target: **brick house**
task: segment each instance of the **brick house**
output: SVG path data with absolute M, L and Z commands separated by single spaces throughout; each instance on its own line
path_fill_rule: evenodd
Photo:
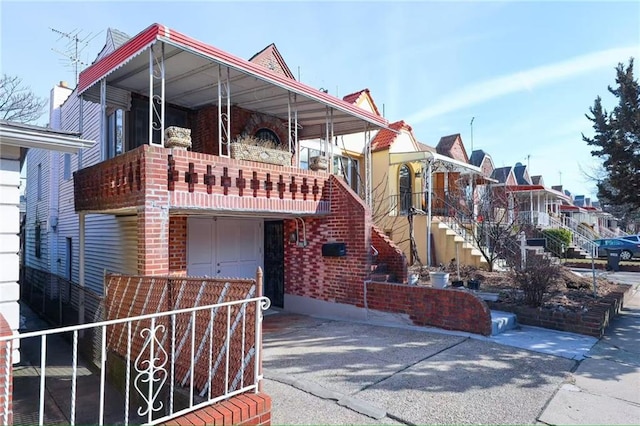
M 156 23 L 132 38 L 110 29 L 105 47 L 93 64 L 82 72 L 76 89 L 56 88 L 68 97 L 54 107 L 60 117 L 59 127 L 100 141 L 95 147 L 50 164 L 58 169 L 58 228 L 49 236 L 57 247 L 51 273 L 64 275 L 70 280 L 101 294 L 103 270 L 132 274 L 253 278 L 257 267 L 264 268 L 264 293 L 274 304 L 292 311 L 313 312 L 327 306 L 363 306 L 362 282 L 368 278 L 373 230 L 370 209 L 349 184 L 331 174 L 334 164 L 312 170 L 309 156 L 303 158 L 304 141 L 317 141 L 327 147 L 317 155 L 326 165 L 331 159 L 330 141 L 369 129 L 375 131 L 389 126 L 381 116 L 296 81 L 274 45 L 269 46 L 247 61 Z M 190 129 L 191 148 L 170 145 L 177 138 L 168 128 Z M 33 223 L 27 222 L 27 252 L 33 252 Z M 27 268 L 40 268 L 29 254 L 26 260 Z M 245 146 L 258 139 L 262 147 Z M 394 245 L 381 237 L 382 245 Z

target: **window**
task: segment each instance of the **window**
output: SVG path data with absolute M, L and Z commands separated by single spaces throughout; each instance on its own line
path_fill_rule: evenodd
M 114 157 L 124 152 L 124 113 L 122 109 L 115 110 L 107 116 L 107 134 L 105 154 L 106 159 Z
M 270 141 L 274 142 L 276 144 L 280 144 L 280 140 L 276 133 L 273 131 L 269 129 L 265 128 L 261 128 L 255 133 L 255 137 L 259 139 Z
M 126 150 L 132 150 L 144 144 L 148 144 L 149 138 L 149 101 L 145 98 L 136 97 L 132 98 L 131 109 L 127 115 L 127 138 Z M 165 104 L 165 123 L 164 127 L 175 126 L 188 128 L 188 111 Z M 153 135 L 153 142 L 159 144 L 161 137 L 160 130 L 154 130 Z M 158 111 L 160 110 L 160 105 L 157 105 Z
M 305 147 L 301 147 L 300 150 L 300 168 L 303 169 L 309 169 L 309 158 L 311 157 L 318 156 L 321 154 L 319 150 L 317 150 Z
M 65 276 L 68 281 L 72 281 L 72 264 L 73 266 L 72 256 L 73 252 L 72 247 L 72 238 L 70 237 L 66 237 L 66 246 L 65 269 Z
M 334 159 L 333 170 L 335 174 L 342 177 L 357 194 L 359 190 L 359 165 L 357 160 L 348 157 L 340 156 L 335 156 Z
M 400 167 L 399 174 L 399 198 L 400 215 L 407 215 L 409 211 L 412 206 L 412 194 L 411 173 L 409 168 L 405 163 Z
M 36 187 L 37 194 L 37 201 L 41 201 L 42 197 L 42 169 L 41 164 L 37 164 L 37 189 Z
M 41 257 L 41 226 L 39 222 L 37 222 L 35 226 L 35 255 L 36 259 Z
M 65 181 L 69 180 L 71 177 L 71 154 L 67 153 L 65 153 L 63 157 L 63 177 Z

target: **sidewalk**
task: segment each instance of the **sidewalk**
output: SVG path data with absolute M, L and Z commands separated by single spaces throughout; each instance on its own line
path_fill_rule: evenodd
M 606 334 L 591 350 L 587 355 L 587 359 L 581 362 L 568 383 L 563 385 L 554 396 L 540 417 L 539 421 L 550 424 L 640 424 L 640 292 L 637 286 L 634 296 L 628 302 L 619 316 L 614 319 Z

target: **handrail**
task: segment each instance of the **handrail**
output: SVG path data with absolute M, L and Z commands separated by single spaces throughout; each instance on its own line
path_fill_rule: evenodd
M 8 366 L 10 366 L 12 350 L 24 339 L 40 338 L 40 355 L 39 424 L 45 423 L 45 401 L 48 366 L 47 362 L 48 340 L 72 332 L 73 347 L 70 378 L 62 378 L 71 382 L 69 417 L 71 424 L 88 420 L 76 418 L 78 369 L 83 367 L 78 362 L 79 342 L 83 332 L 91 331 L 96 343 L 101 346 L 99 358 L 100 380 L 96 414 L 98 425 L 105 423 L 106 380 L 107 352 L 118 349 L 109 345 L 109 333 L 113 334 L 115 325 L 124 326 L 122 331 L 127 340 L 122 348 L 123 353 L 117 352 L 125 361 L 125 397 L 122 409 L 125 425 L 132 421 L 148 424 L 158 424 L 245 392 L 257 392 L 262 378 L 261 357 L 262 312 L 270 307 L 270 299 L 260 296 L 182 309 L 24 333 L 0 337 L 0 345 L 5 345 Z M 188 395 L 186 406 L 173 407 L 173 396 L 181 387 Z M 129 405 L 131 401 L 139 401 L 135 419 L 129 419 Z M 159 391 L 165 385 L 170 397 L 168 404 Z M 8 402 L 9 385 L 0 394 Z M 132 397 L 132 388 L 138 393 L 138 398 Z M 56 367 L 54 375 L 61 375 Z M 10 367 L 3 374 L 10 374 Z

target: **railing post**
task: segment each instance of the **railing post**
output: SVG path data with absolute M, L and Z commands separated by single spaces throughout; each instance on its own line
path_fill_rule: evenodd
M 256 375 L 254 380 L 257 380 L 257 392 L 263 392 L 263 383 L 260 379 L 263 373 L 262 368 L 262 306 L 262 302 L 258 301 L 256 304 L 256 335 L 255 342 L 256 346 L 255 369 Z M 263 297 L 263 272 L 261 267 L 258 267 L 256 274 L 256 293 L 258 297 Z

